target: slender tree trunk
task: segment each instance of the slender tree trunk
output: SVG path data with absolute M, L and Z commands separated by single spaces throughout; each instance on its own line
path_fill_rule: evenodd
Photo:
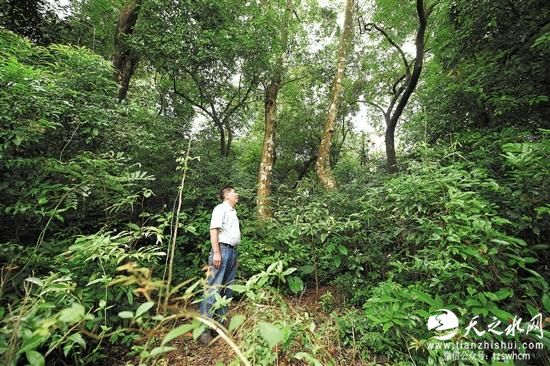
M 277 120 L 277 100 L 282 81 L 284 70 L 284 60 L 288 45 L 289 23 L 292 10 L 292 0 L 287 0 L 283 23 L 283 27 L 281 37 L 281 42 L 282 48 L 281 52 L 277 57 L 275 70 L 272 78 L 265 91 L 264 112 L 265 129 L 260 166 L 257 181 L 257 215 L 260 220 L 266 220 L 272 217 L 270 201 L 272 177 L 272 172 L 275 158 Z
M 131 78 L 137 66 L 139 59 L 138 54 L 128 44 L 126 40 L 133 32 L 138 19 L 141 0 L 129 0 L 120 13 L 114 40 L 115 51 L 113 60 L 113 64 L 116 71 L 115 77 L 119 85 L 118 98 L 119 102 L 126 98 Z
M 218 128 L 220 135 L 220 150 L 221 156 L 226 156 L 226 144 L 225 131 L 224 127 L 221 123 L 221 122 L 214 121 L 214 122 Z
M 257 214 L 259 219 L 264 220 L 271 218 L 272 214 L 270 203 L 270 199 L 272 176 L 272 170 L 274 162 L 274 154 L 276 145 L 275 141 L 277 124 L 277 98 L 280 85 L 275 79 L 267 87 L 265 98 L 265 109 L 264 113 L 265 123 L 265 130 L 262 151 L 261 161 L 258 176 L 257 207 Z
M 316 163 L 316 171 L 322 186 L 327 190 L 331 190 L 336 187 L 336 183 L 332 175 L 332 171 L 330 165 L 330 152 L 335 126 L 335 122 L 337 115 L 342 84 L 347 59 L 348 49 L 351 41 L 352 31 L 352 16 L 354 0 L 347 0 L 345 12 L 344 29 L 340 38 L 336 72 L 332 87 L 329 107 L 327 117 Z
M 233 138 L 233 133 L 230 126 L 229 126 L 226 121 L 225 126 L 227 136 L 227 140 L 225 145 L 225 149 L 224 156 L 227 157 L 230 155 L 231 151 L 231 146 Z
M 395 140 L 395 127 L 391 129 L 391 124 L 389 118 L 386 118 L 385 144 L 386 149 L 387 163 L 388 170 L 391 172 L 395 172 L 397 169 L 397 164 L 395 148 L 394 142 Z
M 389 119 L 386 117 L 386 132 L 385 136 L 387 161 L 388 172 L 397 172 L 397 163 L 394 144 L 395 131 L 398 121 L 402 114 L 409 100 L 417 85 L 423 66 L 423 61 L 425 50 L 425 42 L 424 38 L 427 25 L 427 15 L 424 6 L 423 0 L 416 0 L 416 6 L 417 14 L 419 22 L 415 41 L 416 51 L 416 55 L 414 64 L 412 74 L 406 78 L 404 91 L 396 106 L 394 111 Z M 388 112 L 391 112 L 391 106 Z

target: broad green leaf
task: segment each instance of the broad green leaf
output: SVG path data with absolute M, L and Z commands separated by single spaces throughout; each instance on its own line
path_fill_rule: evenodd
M 85 309 L 82 305 L 77 303 L 73 303 L 70 307 L 62 310 L 59 314 L 59 319 L 63 322 L 68 324 L 72 324 L 80 320 L 84 317 L 85 313 Z
M 247 289 L 247 287 L 243 285 L 234 284 L 229 286 L 232 290 L 238 293 L 242 293 L 246 291 Z
M 267 322 L 261 321 L 257 324 L 261 335 L 271 348 L 278 344 L 282 341 L 284 336 L 282 331 L 274 325 Z
M 244 322 L 246 318 L 244 315 L 240 314 L 235 314 L 231 319 L 228 329 L 229 332 L 231 332 L 236 329 Z
M 293 357 L 297 359 L 303 361 L 305 361 L 309 364 L 307 365 L 319 366 L 323 366 L 321 362 L 320 362 L 308 353 L 304 352 L 297 352 Z
M 31 350 L 34 350 L 38 348 L 46 338 L 46 337 L 36 334 L 34 334 L 29 338 L 24 341 L 21 347 L 17 352 L 17 354 L 21 354 Z
M 177 327 L 171 330 L 164 338 L 161 343 L 161 346 L 164 346 L 165 344 L 182 335 L 189 332 L 197 327 L 197 324 L 196 324 L 190 323 L 192 324 L 185 324 Z
M 86 348 L 86 343 L 81 334 L 79 333 L 75 333 L 70 336 L 67 338 L 78 344 L 84 349 Z
M 496 295 L 496 300 L 499 301 L 509 297 L 512 296 L 513 292 L 511 289 L 507 288 L 503 288 L 494 293 L 495 297 Z
M 515 317 L 514 316 L 508 312 L 497 308 L 495 307 L 490 307 L 488 310 L 498 318 L 503 321 L 506 322 L 507 322 Z
M 173 351 L 177 349 L 176 347 L 168 346 L 159 346 L 161 347 L 156 347 L 152 350 L 148 356 L 149 357 L 153 357 L 163 353 L 169 352 Z
M 154 306 L 155 306 L 155 303 L 151 301 L 147 302 L 146 302 L 140 305 L 136 311 L 135 317 L 136 319 L 147 312 Z
M 427 294 L 418 290 L 413 291 L 413 292 L 416 297 L 423 302 L 433 307 L 435 306 L 435 300 L 432 298 Z
M 43 281 L 36 277 L 29 277 L 25 279 L 25 281 L 30 282 L 37 285 L 41 287 L 43 287 Z
M 282 273 L 283 276 L 287 276 L 292 273 L 296 271 L 298 269 L 294 268 L 289 268 Z
M 136 231 L 140 231 L 141 230 L 139 226 L 133 223 L 129 223 L 127 224 L 129 228 Z
M 193 329 L 193 334 L 192 332 L 193 338 L 194 340 L 198 339 L 201 334 L 207 329 L 206 325 L 201 323 L 197 323 L 199 324 Z
M 32 350 L 25 352 L 25 353 L 27 360 L 31 366 L 45 366 L 45 359 L 42 354 L 34 350 Z
M 118 313 L 118 316 L 123 319 L 130 319 L 134 318 L 134 313 L 131 311 L 122 311 Z
M 304 287 L 303 281 L 298 277 L 296 276 L 292 276 L 288 278 L 288 282 L 290 290 L 295 294 L 296 294 L 302 291 Z
M 539 313 L 538 309 L 537 309 L 530 304 L 527 304 L 527 309 L 529 313 L 532 317 L 538 314 Z

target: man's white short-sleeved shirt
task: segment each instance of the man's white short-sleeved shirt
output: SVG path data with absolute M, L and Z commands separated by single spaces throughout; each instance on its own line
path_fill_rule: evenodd
M 225 243 L 234 246 L 238 245 L 241 237 L 239 223 L 236 210 L 229 204 L 224 202 L 215 207 L 212 214 L 210 229 L 218 228 L 219 230 L 218 242 Z

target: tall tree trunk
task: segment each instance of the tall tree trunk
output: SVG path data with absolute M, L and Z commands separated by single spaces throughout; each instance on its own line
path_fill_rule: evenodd
M 424 6 L 423 0 L 416 0 L 416 9 L 419 22 L 415 41 L 416 51 L 416 55 L 414 64 L 412 74 L 406 78 L 405 84 L 405 88 L 390 118 L 386 118 L 386 132 L 385 136 L 387 161 L 388 172 L 397 172 L 397 163 L 394 145 L 395 130 L 399 119 L 417 85 L 423 66 L 423 61 L 425 50 L 425 42 L 424 38 L 427 25 L 427 15 Z M 391 108 L 388 112 L 391 112 Z
M 272 176 L 272 171 L 274 160 L 274 154 L 276 145 L 275 140 L 276 136 L 277 118 L 277 98 L 280 87 L 280 83 L 273 79 L 267 87 L 265 98 L 264 109 L 265 128 L 260 167 L 258 175 L 257 206 L 257 215 L 260 220 L 266 220 L 272 217 L 272 213 L 270 203 L 270 199 Z
M 214 122 L 216 125 L 220 134 L 220 152 L 221 156 L 226 156 L 226 143 L 225 130 L 223 124 L 220 123 L 222 122 L 215 121 Z
M 257 181 L 257 215 L 260 220 L 266 220 L 272 218 L 272 213 L 270 201 L 272 177 L 272 173 L 275 157 L 276 140 L 277 118 L 277 98 L 282 82 L 284 70 L 284 61 L 288 46 L 289 25 L 292 9 L 292 0 L 287 0 L 283 23 L 283 28 L 281 32 L 281 53 L 277 56 L 276 65 L 273 76 L 265 91 L 264 112 L 265 129 L 260 166 Z
M 137 66 L 139 59 L 138 55 L 127 42 L 126 38 L 133 34 L 136 23 L 138 18 L 141 0 L 129 0 L 120 13 L 114 40 L 115 51 L 113 60 L 113 64 L 116 71 L 116 79 L 119 84 L 118 98 L 119 102 L 126 98 L 129 86 L 130 80 Z
M 397 164 L 395 148 L 394 142 L 395 140 L 394 136 L 395 132 L 395 127 L 391 128 L 391 123 L 388 117 L 386 120 L 385 142 L 387 162 L 387 167 L 390 172 L 395 172 L 397 168 Z
M 342 84 L 347 59 L 348 49 L 351 41 L 352 31 L 352 16 L 354 0 L 346 0 L 344 27 L 339 43 L 339 49 L 337 63 L 337 68 L 332 87 L 329 107 L 327 117 L 316 163 L 316 171 L 321 184 L 325 189 L 330 190 L 334 189 L 336 185 L 330 165 L 330 152 L 335 126 L 335 122 L 337 115 Z
M 227 157 L 230 155 L 231 150 L 231 146 L 233 138 L 233 133 L 229 124 L 226 121 L 225 126 L 227 136 L 227 140 L 225 146 L 224 156 Z

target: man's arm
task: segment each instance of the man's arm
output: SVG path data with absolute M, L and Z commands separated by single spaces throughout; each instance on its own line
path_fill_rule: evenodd
M 219 229 L 217 228 L 213 228 L 211 229 L 210 230 L 210 239 L 213 251 L 214 252 L 213 257 L 213 263 L 215 268 L 217 269 L 220 267 L 221 263 L 221 254 L 219 240 Z

